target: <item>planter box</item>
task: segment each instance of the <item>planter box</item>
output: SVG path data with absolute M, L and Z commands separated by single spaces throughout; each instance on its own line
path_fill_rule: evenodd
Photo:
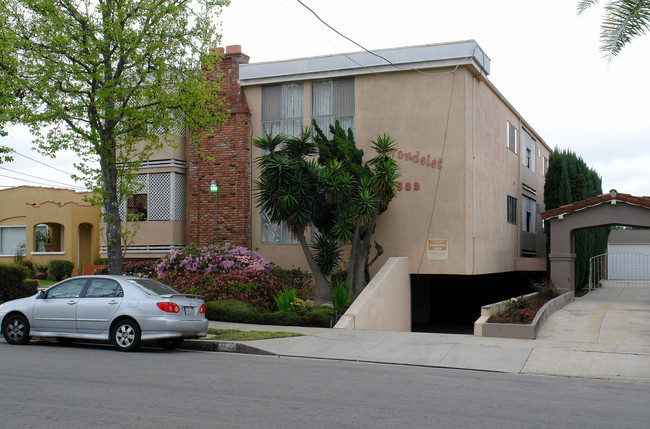
M 538 312 L 532 322 L 529 324 L 487 323 L 489 317 L 504 311 L 506 304 L 509 300 L 505 300 L 500 302 L 481 307 L 481 316 L 474 324 L 474 336 L 495 337 L 525 339 L 535 339 L 543 324 L 553 312 L 564 307 L 569 302 L 575 299 L 574 291 L 570 291 L 563 294 L 546 303 Z M 525 296 L 529 298 L 536 295 L 536 292 Z
M 85 265 L 82 272 L 82 275 L 89 275 L 91 274 L 96 270 L 94 269 L 106 267 L 106 265 Z

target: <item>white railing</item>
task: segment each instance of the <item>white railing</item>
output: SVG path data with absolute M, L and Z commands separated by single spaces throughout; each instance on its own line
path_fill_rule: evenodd
M 603 280 L 650 280 L 650 255 L 641 253 L 629 252 L 612 252 L 595 256 L 590 258 L 589 267 L 589 291 L 594 287 L 601 286 Z

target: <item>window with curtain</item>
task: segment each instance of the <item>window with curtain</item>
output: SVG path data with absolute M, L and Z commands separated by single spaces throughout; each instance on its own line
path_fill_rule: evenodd
M 289 136 L 300 136 L 303 128 L 303 119 L 304 111 L 303 106 L 304 92 L 302 83 L 287 83 L 279 85 L 262 86 L 262 131 L 271 136 L 282 134 Z
M 354 78 L 343 78 L 320 81 L 314 81 L 311 85 L 311 112 L 312 118 L 325 133 L 330 138 L 329 125 L 334 124 L 337 119 L 344 130 L 351 128 L 354 132 L 355 96 Z
M 286 83 L 278 85 L 271 85 L 262 87 L 262 129 L 263 133 L 273 136 L 280 134 L 297 137 L 301 135 L 303 130 L 304 102 L 304 88 L 302 83 Z M 286 225 L 273 223 L 262 212 L 261 221 L 261 238 L 262 244 L 298 244 L 298 240 L 293 237 Z

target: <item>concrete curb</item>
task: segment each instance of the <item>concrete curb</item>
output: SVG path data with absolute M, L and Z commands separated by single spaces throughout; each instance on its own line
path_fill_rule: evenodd
M 261 349 L 239 342 L 210 340 L 185 340 L 179 349 L 208 351 L 217 352 L 237 353 L 246 354 L 265 355 L 276 356 L 276 354 L 265 350 Z

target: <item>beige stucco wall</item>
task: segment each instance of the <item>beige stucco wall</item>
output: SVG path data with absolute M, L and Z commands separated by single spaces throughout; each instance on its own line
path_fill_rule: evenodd
M 409 264 L 407 258 L 401 257 L 392 257 L 386 262 L 334 327 L 338 329 L 349 329 L 406 332 L 411 332 L 411 293 L 409 271 Z
M 385 253 L 373 266 L 372 275 L 392 256 L 404 256 L 409 259 L 409 273 L 432 274 L 479 274 L 514 271 L 518 269 L 545 269 L 545 258 L 521 258 L 521 219 L 522 183 L 536 190 L 535 200 L 543 206 L 543 159 L 535 154 L 536 171 L 533 175 L 521 162 L 521 149 L 515 154 L 507 148 L 506 121 L 515 124 L 519 131 L 519 147 L 524 126 L 536 140 L 543 156 L 549 157 L 549 149 L 490 83 L 481 77 L 476 77 L 468 68 L 460 67 L 454 72 L 450 69 L 424 70 L 427 74 L 410 71 L 355 76 L 355 136 L 358 147 L 364 149 L 366 160 L 373 156 L 368 143 L 380 133 L 388 133 L 397 141 L 400 151 L 394 155 L 401 169 L 402 189 L 387 211 L 380 216 L 374 239 L 383 246 Z M 253 245 L 274 262 L 285 267 L 297 266 L 308 268 L 299 245 L 265 245 L 261 244 L 260 217 L 258 209 L 253 209 Z M 254 138 L 261 135 L 261 86 L 250 86 L 243 88 L 251 111 Z M 448 253 L 445 260 L 427 260 L 427 239 L 447 239 Z M 518 198 L 517 224 L 507 223 L 507 194 Z M 310 81 L 304 81 L 304 127 L 310 119 Z M 538 255 L 544 255 L 541 221 L 536 214 Z M 406 159 L 405 152 L 418 156 L 418 162 Z M 436 168 L 426 165 L 428 161 L 436 159 Z M 257 158 L 261 153 L 254 147 L 253 158 Z M 443 168 L 437 168 L 439 159 Z M 254 181 L 258 173 L 254 170 Z
M 0 191 L 0 225 L 9 226 L 26 226 L 26 258 L 37 264 L 46 264 L 53 259 L 63 259 L 75 263 L 75 274 L 77 269 L 83 269 L 78 265 L 91 264 L 99 255 L 99 226 L 100 208 L 82 201 L 88 193 L 80 193 L 69 190 L 62 189 L 21 186 Z M 39 224 L 59 224 L 52 226 L 58 230 L 60 224 L 63 228 L 63 243 L 55 242 L 55 252 L 35 252 L 35 226 Z M 7 263 L 12 263 L 15 255 L 4 255 L 0 257 L 0 262 Z M 80 244 L 79 237 L 80 228 L 84 228 L 81 234 L 84 238 Z

